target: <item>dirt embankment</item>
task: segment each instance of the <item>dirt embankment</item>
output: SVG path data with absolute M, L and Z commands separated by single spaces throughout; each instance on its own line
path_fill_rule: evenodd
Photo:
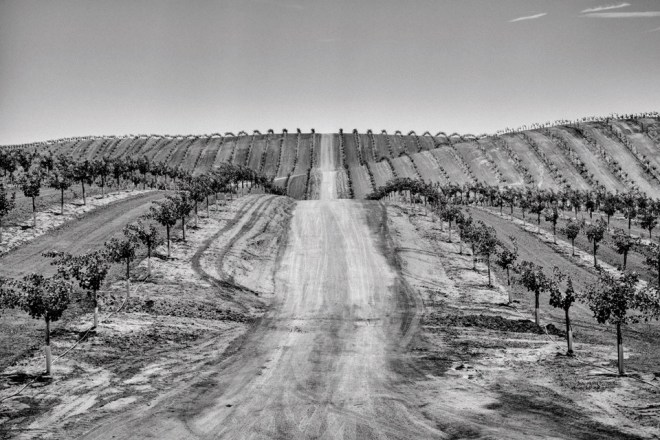
M 281 228 L 287 228 L 289 217 L 286 207 L 293 203 L 289 198 L 269 196 L 245 196 L 224 206 L 212 206 L 209 219 L 202 215 L 198 228 L 188 228 L 186 242 L 180 241 L 178 229 L 174 231 L 171 260 L 164 259 L 165 248 L 159 249 L 152 261 L 152 278 L 146 278 L 146 261 L 141 262 L 134 272 L 130 298 L 119 312 L 106 319 L 107 313 L 118 308 L 124 301 L 125 281 L 118 281 L 102 294 L 100 327 L 64 357 L 54 362 L 53 382 L 39 382 L 25 390 L 21 395 L 0 403 L 0 438 L 18 436 L 22 438 L 75 438 L 103 420 L 136 408 L 148 409 L 158 401 L 166 401 L 172 390 L 184 388 L 194 381 L 204 382 L 204 377 L 216 370 L 208 366 L 219 364 L 240 345 L 241 338 L 263 311 L 269 300 L 239 286 L 207 277 L 195 264 L 210 246 L 225 247 L 239 255 L 261 254 L 249 264 L 262 274 L 274 269 L 277 246 L 259 246 L 281 234 Z M 43 369 L 42 353 L 40 349 L 4 371 L 0 379 L 0 398 L 18 390 L 22 383 Z M 71 347 L 91 324 L 91 312 L 74 319 L 64 322 L 53 334 L 52 345 L 55 358 Z M 248 211 L 259 217 L 267 217 L 275 211 L 279 212 L 279 224 L 253 224 L 246 229 L 242 221 Z M 230 241 L 237 235 L 251 239 Z
M 423 411 L 446 434 L 461 438 L 650 438 L 660 434 L 657 427 L 660 417 L 657 407 L 658 389 L 638 382 L 638 376 L 654 382 L 653 374 L 634 374 L 630 377 L 619 378 L 612 374 L 612 359 L 616 359 L 614 336 L 607 334 L 607 339 L 594 336 L 594 332 L 606 333 L 602 328 L 578 329 L 577 358 L 564 356 L 563 322 L 544 315 L 543 324 L 554 324 L 548 335 L 526 318 L 531 315 L 525 300 L 519 311 L 507 305 L 508 290 L 501 282 L 501 272 L 494 282 L 494 287 L 488 289 L 485 265 L 479 261 L 476 272 L 472 270 L 472 258 L 467 250 L 461 255 L 455 230 L 450 241 L 447 229 L 418 209 L 414 211 L 408 206 L 389 206 L 390 231 L 396 246 L 404 279 L 419 293 L 424 305 L 421 330 L 410 346 L 413 363 L 421 373 L 411 386 L 422 401 L 426 401 Z M 519 301 L 524 293 L 516 290 L 513 298 Z M 545 297 L 541 308 L 550 308 Z

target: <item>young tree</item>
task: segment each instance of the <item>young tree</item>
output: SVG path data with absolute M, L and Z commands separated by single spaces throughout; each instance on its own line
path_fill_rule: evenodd
M 593 244 L 593 249 L 594 267 L 598 267 L 596 255 L 598 247 L 599 242 L 604 238 L 604 234 L 607 228 L 606 222 L 602 218 L 589 225 L 585 227 L 585 232 L 589 241 Z
M 578 214 L 581 209 L 581 206 L 584 198 L 581 192 L 576 190 L 572 190 L 568 196 L 568 199 L 575 213 L 575 219 L 577 219 Z
M 2 169 L 4 177 L 7 177 L 8 172 L 9 174 L 10 181 L 12 181 L 12 173 L 16 170 L 17 166 L 14 154 L 12 154 L 11 150 L 6 149 L 2 148 L 0 151 L 0 169 Z
M 109 158 L 104 156 L 101 159 L 93 160 L 90 166 L 92 170 L 92 174 L 98 176 L 99 181 L 102 192 L 102 197 L 106 196 L 105 195 L 105 188 L 108 178 L 112 172 L 112 163 Z
M 190 182 L 183 186 L 183 191 L 188 192 L 190 199 L 194 202 L 195 222 L 195 227 L 199 226 L 198 225 L 198 203 L 203 201 L 209 192 L 209 189 L 204 180 L 197 178 L 193 178 Z
M 61 167 L 56 167 L 50 175 L 48 179 L 48 186 L 57 190 L 61 191 L 61 214 L 64 215 L 64 192 L 71 187 L 73 183 L 70 170 L 67 170 Z
M 532 204 L 531 199 L 530 200 L 531 195 L 527 193 L 520 195 L 519 204 L 519 206 L 521 210 L 523 221 L 527 218 L 525 218 L 525 213 L 529 210 Z
M 617 198 L 613 195 L 608 193 L 604 198 L 602 206 L 602 211 L 606 214 L 607 218 L 607 224 L 609 229 L 610 221 L 611 217 L 616 213 L 617 207 Z
M 648 243 L 650 244 L 645 246 L 641 249 L 645 257 L 645 263 L 652 271 L 656 272 L 657 276 L 657 282 L 660 287 L 660 245 L 653 243 Z
M 91 185 L 94 180 L 94 171 L 92 166 L 89 160 L 85 160 L 75 163 L 72 169 L 72 176 L 75 181 L 81 184 L 82 190 L 83 201 L 83 205 L 86 205 L 85 184 Z
M 15 208 L 15 193 L 11 193 L 11 197 L 1 181 L 0 183 L 0 245 L 2 242 L 2 220 L 9 212 Z
M 548 208 L 545 212 L 545 220 L 550 222 L 552 224 L 553 236 L 553 240 L 556 245 L 556 228 L 559 217 L 559 212 L 556 205 L 551 206 L 553 207 Z
M 442 220 L 447 221 L 448 225 L 449 239 L 449 243 L 451 241 L 452 222 L 458 218 L 460 212 L 459 208 L 452 204 L 448 204 L 441 212 Z
M 576 293 L 575 293 L 571 277 L 563 274 L 559 271 L 558 267 L 554 267 L 554 271 L 555 282 L 551 283 L 550 294 L 550 305 L 555 308 L 560 308 L 565 311 L 566 334 L 568 348 L 567 355 L 572 356 L 573 354 L 573 338 L 571 322 L 569 312 L 570 308 L 576 299 Z M 564 280 L 566 281 L 565 288 L 561 289 L 561 284 Z
M 510 272 L 511 268 L 513 268 L 518 257 L 518 248 L 516 239 L 512 235 L 509 238 L 513 244 L 513 250 L 512 250 L 500 243 L 501 249 L 497 256 L 496 264 L 506 271 L 507 275 L 507 285 L 510 285 Z M 512 302 L 510 296 L 509 300 L 510 304 Z
M 480 238 L 479 236 L 482 231 L 478 224 L 472 223 L 465 228 L 464 234 L 464 238 L 466 242 L 470 244 L 472 256 L 473 267 L 472 269 L 476 271 L 477 269 L 476 265 L 477 257 L 477 252 L 476 248 Z
M 51 371 L 50 324 L 59 320 L 69 304 L 73 287 L 68 281 L 59 275 L 48 278 L 40 274 L 32 273 L 15 282 L 15 293 L 11 300 L 12 306 L 23 310 L 35 319 L 44 319 L 46 326 L 45 344 L 46 364 L 46 374 L 50 375 Z
M 178 219 L 178 214 L 172 201 L 168 200 L 161 203 L 157 203 L 156 206 L 152 206 L 150 209 L 149 217 L 153 219 L 166 228 L 167 254 L 168 260 L 170 257 L 170 228 L 175 226 Z
M 112 261 L 126 264 L 126 291 L 127 299 L 130 295 L 130 263 L 136 258 L 136 251 L 138 246 L 135 237 L 127 233 L 123 239 L 113 238 L 110 241 L 105 243 L 105 247 L 109 258 Z
M 459 240 L 460 238 L 459 244 L 460 248 L 459 249 L 459 254 L 463 254 L 463 242 L 466 241 L 473 224 L 473 220 L 472 215 L 464 216 L 461 212 L 456 221 L 458 226 L 459 232 Z
M 640 320 L 658 316 L 658 295 L 656 289 L 638 289 L 637 285 L 639 278 L 638 274 L 634 272 L 626 272 L 620 275 L 613 275 L 605 271 L 600 271 L 598 281 L 590 286 L 587 290 L 585 298 L 598 323 L 603 324 L 612 324 L 616 326 L 617 337 L 618 369 L 620 375 L 624 375 L 624 355 L 622 331 L 622 326 L 627 324 L 640 322 Z M 632 311 L 636 311 L 636 314 L 628 314 Z
M 192 210 L 194 206 L 194 202 L 190 199 L 188 191 L 181 191 L 173 196 L 167 196 L 168 202 L 172 203 L 173 208 L 175 213 L 176 213 L 177 217 L 181 219 L 182 227 L 182 238 L 184 242 L 186 241 L 185 234 L 185 220 Z
M 538 266 L 531 262 L 527 261 L 523 261 L 518 267 L 517 270 L 519 274 L 515 281 L 524 287 L 529 291 L 535 293 L 535 323 L 540 326 L 539 303 L 540 294 L 544 292 L 549 291 L 554 287 L 554 281 L 545 275 L 542 267 Z
M 574 242 L 584 225 L 584 220 L 570 219 L 570 217 L 565 227 L 560 230 L 561 233 L 565 235 L 570 239 L 572 246 L 572 255 L 575 256 L 574 247 Z
M 585 208 L 589 213 L 590 220 L 591 219 L 593 219 L 593 212 L 596 207 L 596 200 L 593 194 L 589 193 L 587 193 L 584 197 L 584 202 Z
M 93 316 L 93 328 L 98 327 L 98 293 L 101 288 L 106 277 L 110 266 L 106 252 L 100 250 L 77 256 L 61 252 L 50 252 L 43 254 L 47 257 L 54 258 L 53 264 L 58 265 L 58 272 L 64 278 L 68 279 L 72 277 L 78 281 L 78 285 L 85 291 L 92 300 L 94 309 Z
M 6 309 L 13 308 L 14 304 L 14 293 L 12 289 L 12 283 L 8 280 L 0 276 L 0 312 Z
M 139 220 L 138 222 L 127 226 L 124 231 L 125 234 L 134 236 L 140 243 L 146 247 L 147 251 L 147 271 L 148 277 L 151 277 L 151 256 L 154 248 L 155 248 L 164 242 L 157 229 L 152 223 L 147 226 Z
M 656 214 L 650 209 L 645 209 L 640 212 L 639 220 L 640 225 L 644 230 L 648 230 L 649 234 L 649 239 L 653 238 L 652 237 L 652 230 L 657 226 L 658 222 Z
M 639 244 L 641 240 L 638 238 L 634 238 L 628 234 L 622 229 L 616 227 L 612 236 L 612 242 L 613 246 L 617 253 L 622 254 L 623 260 L 622 270 L 626 269 L 627 262 L 627 258 L 629 251 Z
M 545 204 L 541 199 L 537 197 L 537 198 L 531 205 L 529 210 L 531 214 L 532 213 L 537 215 L 537 233 L 541 232 L 540 231 L 541 214 L 542 214 L 545 208 Z
M 33 227 L 36 228 L 37 226 L 36 213 L 36 197 L 40 196 L 40 191 L 42 180 L 42 175 L 38 170 L 34 170 L 29 172 L 25 173 L 21 176 L 20 181 L 21 188 L 25 197 L 29 197 L 32 199 L 33 217 Z
M 628 221 L 628 230 L 630 233 L 632 219 L 636 217 L 637 213 L 637 207 L 638 195 L 635 191 L 630 191 L 623 194 L 619 196 L 620 207 L 624 213 Z
M 477 235 L 476 250 L 477 254 L 482 255 L 486 261 L 488 274 L 488 287 L 492 287 L 491 270 L 491 256 L 495 253 L 499 243 L 494 226 L 490 227 L 480 221 L 478 226 L 479 232 Z

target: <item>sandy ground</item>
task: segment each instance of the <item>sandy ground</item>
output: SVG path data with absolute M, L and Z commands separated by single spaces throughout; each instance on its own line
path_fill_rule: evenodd
M 101 298 L 102 324 L 96 332 L 64 358 L 55 360 L 53 382 L 38 382 L 19 396 L 0 403 L 0 438 L 74 438 L 91 429 L 103 420 L 139 407 L 149 408 L 157 401 L 166 400 L 173 390 L 179 390 L 213 372 L 212 364 L 221 362 L 240 345 L 241 338 L 263 309 L 268 300 L 227 281 L 209 277 L 198 264 L 211 244 L 226 249 L 226 253 L 238 251 L 252 254 L 265 249 L 254 243 L 277 241 L 282 236 L 281 228 L 288 225 L 287 209 L 293 203 L 289 198 L 257 195 L 243 197 L 226 205 L 212 206 L 209 218 L 201 217 L 198 227 L 187 230 L 187 242 L 182 242 L 175 230 L 171 260 L 162 259 L 166 248 L 158 249 L 152 261 L 152 278 L 146 278 L 146 260 L 135 269 L 137 281 L 132 283 L 131 297 L 120 312 L 106 320 L 106 313 L 117 309 L 123 301 L 125 282 L 120 280 L 107 288 Z M 44 365 L 40 350 L 28 356 L 4 371 L 0 379 L 0 399 L 15 392 L 25 380 L 38 375 Z M 53 352 L 56 357 L 72 346 L 91 321 L 91 313 L 84 313 L 59 328 L 53 335 Z M 246 230 L 244 220 L 248 211 L 260 218 L 279 218 L 277 225 L 254 224 Z M 253 264 L 265 266 L 260 271 L 274 270 L 275 258 L 258 258 Z M 244 243 L 232 239 L 238 235 L 252 237 L 252 242 Z M 245 304 L 259 304 L 249 311 Z
M 477 272 L 472 270 L 471 255 L 460 255 L 455 230 L 450 243 L 446 223 L 443 229 L 420 211 L 398 205 L 388 207 L 389 228 L 399 257 L 403 279 L 419 293 L 424 305 L 421 328 L 410 347 L 415 363 L 426 375 L 411 384 L 418 399 L 429 402 L 422 410 L 450 438 L 655 438 L 659 435 L 658 388 L 639 382 L 638 377 L 660 386 L 652 374 L 633 374 L 625 378 L 615 377 L 610 359 L 616 356 L 613 335 L 607 335 L 606 344 L 581 328 L 579 342 L 575 345 L 579 356 L 572 358 L 564 357 L 565 341 L 555 327 L 549 335 L 529 321 L 530 311 L 519 305 L 520 310 L 506 305 L 507 299 L 506 288 L 495 278 L 494 288 L 488 288 L 484 263 L 479 263 Z M 605 334 L 603 328 L 593 331 Z M 546 298 L 543 307 L 548 307 Z
M 298 202 L 294 212 L 287 245 L 282 256 L 277 273 L 274 304 L 249 335 L 238 353 L 218 368 L 212 379 L 205 379 L 204 386 L 191 385 L 182 390 L 163 407 L 131 411 L 94 429 L 83 438 L 228 438 L 309 438 L 325 436 L 355 438 L 392 438 L 427 437 L 435 431 L 409 409 L 407 399 L 391 386 L 397 379 L 390 365 L 401 357 L 399 337 L 408 333 L 414 328 L 398 305 L 408 297 L 397 288 L 395 273 L 383 254 L 382 225 L 382 210 L 379 205 L 335 199 L 334 179 L 326 180 L 325 173 L 332 174 L 323 142 L 319 169 L 324 173 L 320 192 L 329 200 Z

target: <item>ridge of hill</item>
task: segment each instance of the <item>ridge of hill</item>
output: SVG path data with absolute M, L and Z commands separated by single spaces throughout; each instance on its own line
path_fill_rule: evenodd
M 660 198 L 660 114 L 651 113 L 632 117 L 584 118 L 580 121 L 540 124 L 481 136 L 423 132 L 422 136 L 413 131 L 404 135 L 400 130 L 391 135 L 385 131 L 360 133 L 356 130 L 332 134 L 333 150 L 337 152 L 343 169 L 338 178 L 343 179 L 349 187 L 346 193 L 360 199 L 393 177 L 421 178 L 426 182 L 464 184 L 478 182 L 502 186 L 531 186 L 546 189 L 572 188 L 586 190 L 602 187 L 610 191 L 637 189 L 651 197 Z M 255 129 L 251 135 L 246 132 L 202 135 L 157 135 L 91 136 L 7 146 L 1 148 L 48 148 L 55 154 L 66 154 L 78 159 L 97 159 L 103 157 L 144 157 L 154 162 L 162 162 L 174 168 L 201 174 L 224 162 L 249 167 L 274 179 L 275 184 L 286 189 L 291 198 L 304 199 L 318 193 L 314 177 L 318 170 L 321 135 L 313 130 L 309 133 L 268 130 L 265 134 Z

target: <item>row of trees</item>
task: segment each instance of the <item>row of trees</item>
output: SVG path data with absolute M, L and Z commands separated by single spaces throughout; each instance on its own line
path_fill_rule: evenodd
M 476 264 L 478 256 L 485 262 L 488 274 L 488 285 L 492 287 L 491 260 L 506 272 L 508 285 L 513 282 L 522 286 L 535 295 L 535 323 L 540 326 L 540 294 L 548 294 L 550 306 L 564 310 L 568 354 L 573 355 L 573 336 L 569 311 L 575 301 L 582 301 L 588 305 L 598 323 L 616 325 L 617 334 L 618 367 L 620 374 L 624 374 L 622 325 L 660 318 L 660 277 L 657 284 L 640 284 L 638 273 L 625 271 L 615 274 L 605 271 L 595 263 L 598 273 L 597 281 L 589 286 L 584 292 L 576 291 L 572 279 L 555 267 L 551 274 L 546 274 L 542 267 L 528 261 L 518 262 L 518 247 L 514 237 L 510 237 L 513 247 L 506 246 L 498 237 L 494 228 L 463 213 L 460 204 L 468 204 L 472 193 L 472 203 L 490 202 L 491 206 L 498 206 L 493 201 L 508 190 L 493 191 L 493 187 L 461 188 L 464 193 L 459 196 L 455 187 L 441 187 L 410 179 L 394 179 L 369 196 L 373 199 L 379 199 L 397 194 L 404 194 L 412 201 L 420 201 L 431 206 L 432 211 L 443 221 L 448 223 L 450 242 L 452 222 L 458 227 L 460 242 L 459 253 L 463 254 L 463 243 L 469 245 L 473 259 L 473 269 L 477 270 Z M 594 245 L 594 255 L 607 230 L 607 222 L 603 219 L 588 223 L 583 219 L 578 220 L 577 214 L 582 206 L 593 207 L 584 193 L 576 192 L 565 196 L 575 214 L 576 218 L 570 219 L 562 230 L 573 241 L 582 230 Z M 562 197 L 552 192 L 531 192 L 531 197 L 541 208 L 532 207 L 533 212 L 543 213 L 555 226 Z M 639 196 L 607 194 L 611 202 L 625 213 L 642 206 L 657 205 L 657 201 L 652 201 Z M 628 252 L 632 247 L 631 243 L 638 245 L 640 240 L 620 229 L 615 229 L 612 240 L 617 249 Z M 648 257 L 648 264 L 660 269 L 660 258 L 653 254 Z M 522 200 L 528 191 L 513 193 Z M 508 302 L 512 302 L 510 288 Z
M 119 187 L 130 182 L 136 188 L 141 184 L 144 190 L 148 185 L 151 189 L 169 189 L 186 188 L 196 195 L 209 189 L 216 193 L 233 193 L 245 188 L 261 187 L 267 192 L 282 194 L 283 190 L 273 184 L 272 180 L 246 167 L 224 164 L 204 176 L 196 177 L 179 169 L 169 167 L 161 163 L 153 164 L 145 157 L 136 159 L 128 157 L 115 159 L 103 158 L 96 160 L 74 160 L 69 156 L 63 155 L 53 156 L 49 151 L 39 152 L 21 149 L 11 150 L 0 149 L 0 168 L 5 174 L 4 183 L 0 181 L 0 244 L 2 235 L 2 221 L 16 206 L 15 191 L 11 192 L 12 186 L 21 190 L 24 196 L 32 199 L 33 227 L 37 226 L 36 213 L 36 200 L 44 186 L 60 191 L 61 213 L 64 214 L 64 193 L 75 184 L 81 185 L 83 204 L 86 204 L 86 188 L 93 184 L 99 185 L 103 197 L 107 185 Z
M 542 267 L 528 261 L 523 261 L 517 264 L 518 248 L 514 237 L 510 237 L 514 248 L 509 248 L 498 239 L 494 228 L 480 221 L 475 223 L 472 218 L 459 212 L 456 216 L 461 240 L 470 244 L 473 257 L 473 269 L 477 270 L 476 257 L 480 255 L 487 265 L 488 277 L 488 286 L 492 288 L 491 269 L 491 259 L 507 273 L 507 283 L 511 285 L 511 272 L 514 273 L 513 281 L 534 294 L 535 304 L 535 323 L 540 326 L 540 297 L 542 293 L 549 294 L 549 305 L 564 312 L 568 355 L 573 355 L 573 335 L 569 310 L 577 300 L 586 303 L 593 313 L 597 323 L 615 325 L 617 338 L 618 368 L 620 374 L 624 375 L 623 337 L 622 326 L 652 319 L 660 319 L 660 290 L 657 285 L 643 285 L 639 283 L 639 275 L 634 272 L 623 271 L 620 275 L 612 274 L 599 267 L 597 281 L 589 286 L 584 292 L 578 292 L 574 287 L 572 279 L 555 267 L 549 276 Z M 512 302 L 511 289 L 509 289 L 509 302 Z
M 538 219 L 549 208 L 556 207 L 558 211 L 574 211 L 576 217 L 581 212 L 588 212 L 590 219 L 597 211 L 607 218 L 609 224 L 610 218 L 617 213 L 621 213 L 627 221 L 629 230 L 633 219 L 639 219 L 640 226 L 649 232 L 650 237 L 660 215 L 660 200 L 651 198 L 638 191 L 630 191 L 623 193 L 611 192 L 601 189 L 594 191 L 570 189 L 559 190 L 541 189 L 526 187 L 501 187 L 489 185 L 480 182 L 461 185 L 455 184 L 430 184 L 416 179 L 398 178 L 390 181 L 385 185 L 375 190 L 368 198 L 380 199 L 394 193 L 406 192 L 410 197 L 421 197 L 425 203 L 437 201 L 465 205 L 475 204 L 485 206 L 497 207 L 502 210 L 506 207 L 513 213 L 514 208 L 519 208 L 524 216 L 528 213 L 536 214 Z
M 170 229 L 180 220 L 182 227 L 182 238 L 185 242 L 185 219 L 194 213 L 195 203 L 189 190 L 181 190 L 152 207 L 149 213 L 135 223 L 129 224 L 123 229 L 123 235 L 110 240 L 99 250 L 80 255 L 73 255 L 63 252 L 46 252 L 45 256 L 52 258 L 52 264 L 57 266 L 57 273 L 49 277 L 42 274 L 31 273 L 18 280 L 0 279 L 0 309 L 21 309 L 36 319 L 43 319 L 46 325 L 45 346 L 47 375 L 51 373 L 50 324 L 59 320 L 69 304 L 77 288 L 87 294 L 91 301 L 93 310 L 93 329 L 98 326 L 99 301 L 98 296 L 112 263 L 124 264 L 126 272 L 126 298 L 130 298 L 130 289 L 131 265 L 137 257 L 140 248 L 145 249 L 147 261 L 147 276 L 151 277 L 151 260 L 154 250 L 167 241 L 167 258 L 170 258 Z M 156 224 L 164 226 L 167 232 L 163 238 Z
M 598 267 L 597 252 L 602 244 L 606 244 L 622 255 L 623 261 L 621 267 L 625 270 L 629 253 L 636 252 L 642 255 L 647 266 L 656 274 L 658 284 L 660 284 L 660 245 L 650 241 L 653 237 L 652 232 L 657 226 L 660 218 L 660 200 L 650 198 L 639 192 L 614 193 L 603 191 L 584 191 L 572 190 L 558 191 L 523 188 L 502 188 L 482 184 L 466 185 L 431 185 L 418 180 L 403 178 L 392 180 L 367 197 L 374 199 L 379 199 L 395 194 L 406 193 L 411 201 L 419 201 L 434 206 L 440 216 L 451 224 L 458 206 L 477 205 L 499 209 L 502 215 L 504 206 L 508 207 L 512 216 L 515 208 L 519 209 L 524 221 L 527 214 L 535 215 L 538 231 L 540 231 L 542 219 L 549 222 L 556 242 L 557 231 L 563 234 L 570 240 L 575 256 L 575 241 L 580 234 L 584 234 L 591 244 L 594 266 Z M 610 228 L 610 220 L 617 212 L 625 218 L 628 226 L 627 232 L 622 228 Z M 649 232 L 649 240 L 645 240 L 632 234 L 631 229 L 633 219 L 637 219 L 640 227 Z M 558 225 L 562 217 L 567 219 L 565 225 L 558 230 Z M 595 213 L 601 215 L 595 221 L 593 217 Z M 589 213 L 588 221 L 582 213 Z
M 43 255 L 52 258 L 51 264 L 57 265 L 57 272 L 51 276 L 38 273 L 31 273 L 19 279 L 0 279 L 0 309 L 19 309 L 27 313 L 34 319 L 43 319 L 45 323 L 45 342 L 46 374 L 51 375 L 52 355 L 50 345 L 51 323 L 59 320 L 68 307 L 78 288 L 90 298 L 93 309 L 93 330 L 98 326 L 98 294 L 102 287 L 112 263 L 126 264 L 126 298 L 130 297 L 130 265 L 135 259 L 140 246 L 145 246 L 149 259 L 153 251 L 162 241 L 158 229 L 152 224 L 146 224 L 140 220 L 125 227 L 121 238 L 113 238 L 105 244 L 103 249 L 80 255 L 51 251 Z
M 0 279 L 0 309 L 21 309 L 34 318 L 44 320 L 46 325 L 46 370 L 49 375 L 51 371 L 50 324 L 59 320 L 69 304 L 77 288 L 86 293 L 91 300 L 93 311 L 93 328 L 98 327 L 98 296 L 112 263 L 124 264 L 126 271 L 126 298 L 130 298 L 130 275 L 131 265 L 137 257 L 140 247 L 145 249 L 147 261 L 147 276 L 151 277 L 151 258 L 155 249 L 162 244 L 167 243 L 167 258 L 170 258 L 171 229 L 180 221 L 182 230 L 182 241 L 186 240 L 186 221 L 193 214 L 197 225 L 199 203 L 206 202 L 207 216 L 209 212 L 209 199 L 214 197 L 217 204 L 219 191 L 233 193 L 246 176 L 245 169 L 227 165 L 201 176 L 184 176 L 177 185 L 178 190 L 150 208 L 150 212 L 135 223 L 125 226 L 122 237 L 116 237 L 106 242 L 103 249 L 80 255 L 73 255 L 62 252 L 49 252 L 43 255 L 52 258 L 52 263 L 58 267 L 54 276 L 32 273 L 18 280 Z M 249 175 L 252 181 L 262 185 L 272 192 L 279 192 L 258 176 Z M 165 228 L 165 238 L 159 231 L 158 224 Z M 7 198 L 6 192 L 0 192 L 0 204 L 3 196 Z

